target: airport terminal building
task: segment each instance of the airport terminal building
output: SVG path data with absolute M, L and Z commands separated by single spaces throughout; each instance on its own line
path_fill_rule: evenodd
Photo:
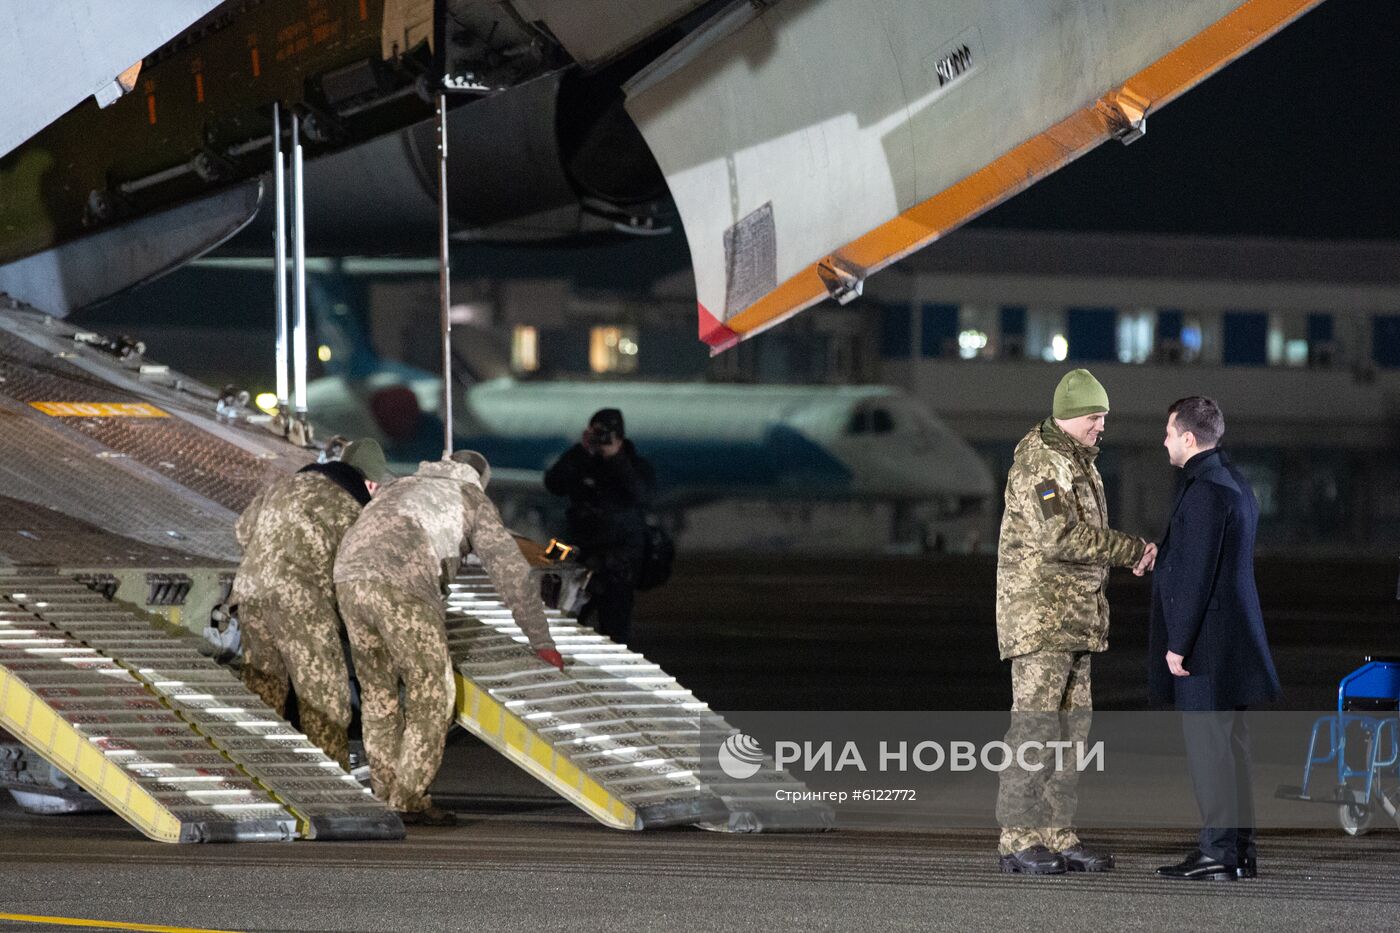
M 1226 446 L 1253 484 L 1261 506 L 1260 549 L 1351 552 L 1360 549 L 1392 549 L 1400 540 L 1400 251 L 1389 243 L 1344 243 L 969 231 L 908 259 L 871 281 L 867 298 L 878 306 L 878 377 L 923 399 L 984 453 L 999 476 L 1009 467 L 1012 446 L 1029 424 L 1046 413 L 1056 380 L 1069 365 L 1090 367 L 1109 390 L 1113 407 L 1100 464 L 1116 525 L 1149 534 L 1159 531 L 1169 505 L 1172 477 L 1161 444 L 1167 405 L 1181 396 L 1200 393 L 1218 399 L 1227 417 Z
M 694 278 L 682 261 L 619 288 L 618 276 L 487 264 L 472 254 L 454 265 L 456 346 L 489 377 L 509 373 L 526 380 L 572 379 L 830 385 L 883 383 L 901 388 L 927 405 L 978 450 L 1000 483 L 1019 437 L 1048 411 L 1054 386 L 1067 367 L 1088 366 L 1106 386 L 1114 406 L 1100 460 L 1115 524 L 1130 532 L 1157 534 L 1169 503 L 1174 478 L 1161 445 L 1166 406 L 1186 394 L 1207 394 L 1220 400 L 1228 421 L 1226 444 L 1255 486 L 1262 509 L 1261 549 L 1284 553 L 1392 552 L 1400 536 L 1400 246 L 1387 243 L 1190 238 L 966 229 L 868 279 L 864 295 L 844 307 L 828 302 L 713 358 L 695 338 Z M 232 270 L 217 260 L 143 289 L 142 334 L 157 356 L 208 381 L 249 384 L 270 375 L 271 337 L 262 304 L 245 299 L 264 287 L 267 269 Z M 438 362 L 436 280 L 424 262 L 347 259 L 334 266 L 322 260 L 313 274 L 338 279 L 338 300 L 360 308 L 376 354 L 433 372 Z M 779 548 L 827 540 L 826 528 L 864 528 L 859 547 L 928 545 L 990 551 L 995 545 L 1001 503 L 993 498 L 976 527 L 898 529 L 893 510 L 871 505 L 821 510 L 773 508 L 773 523 L 793 528 L 758 539 Z M 199 350 L 208 335 L 161 323 L 164 305 L 172 319 L 187 318 L 182 290 L 194 288 L 206 303 L 232 295 L 216 316 L 238 329 L 219 333 L 224 352 L 215 360 Z M 93 325 L 130 328 L 132 319 L 118 300 Z M 725 531 L 705 538 L 693 523 L 693 544 L 726 546 Z M 876 419 L 849 425 L 850 432 L 890 430 L 890 422 Z M 217 364 L 243 371 L 205 373 Z
M 711 360 L 676 341 L 693 327 L 687 270 L 658 280 L 648 295 L 607 295 L 541 282 L 495 285 L 496 320 L 513 335 L 515 369 L 612 377 L 812 383 L 880 382 L 900 387 L 923 401 L 980 451 L 997 476 L 1005 476 L 1016 441 L 1047 411 L 1056 380 L 1071 366 L 1090 367 L 1108 388 L 1114 406 L 1100 463 L 1117 526 L 1148 535 L 1160 530 L 1174 479 L 1161 446 L 1166 406 L 1183 395 L 1207 394 L 1220 400 L 1228 421 L 1227 446 L 1255 486 L 1262 512 L 1261 549 L 1317 553 L 1394 548 L 1400 536 L 1400 250 L 1388 243 L 1221 239 L 968 229 L 868 279 L 864 296 L 843 308 L 827 303 Z M 993 547 L 1000 504 L 993 502 L 978 549 Z M 552 308 L 542 326 L 539 311 L 545 293 Z

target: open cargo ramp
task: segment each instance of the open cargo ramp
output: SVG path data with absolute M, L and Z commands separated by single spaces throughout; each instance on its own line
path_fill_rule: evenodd
M 195 637 L 161 631 L 134 610 L 106 600 L 73 579 L 54 573 L 25 570 L 0 575 L 0 726 L 148 837 L 160 842 L 279 841 L 298 839 L 396 839 L 405 833 L 399 818 L 245 688 L 231 672 L 199 653 Z M 9 786 L 26 790 L 15 771 Z
M 833 828 L 835 818 L 829 807 L 808 803 L 784 803 L 776 798 L 777 790 L 805 791 L 804 785 L 770 765 L 742 781 L 730 779 L 719 768 L 718 750 L 737 730 L 653 662 L 552 610 L 547 611 L 551 634 L 567 664 L 563 673 L 540 663 L 521 645 L 527 641 L 484 572 L 470 569 L 455 580 L 448 601 L 448 639 L 458 686 L 457 722 L 604 825 L 617 829 L 640 830 L 690 824 L 724 832 L 817 831 Z

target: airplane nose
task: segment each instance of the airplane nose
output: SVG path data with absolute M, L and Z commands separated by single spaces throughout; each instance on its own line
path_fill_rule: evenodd
M 963 494 L 968 496 L 991 497 L 995 491 L 995 485 L 990 469 L 979 454 L 969 445 L 960 441 L 959 471 L 964 476 L 965 488 Z
M 902 498 L 988 498 L 994 493 L 992 473 L 974 449 L 957 437 L 944 437 L 937 443 L 920 450 L 912 449 L 906 437 L 882 443 L 867 442 L 849 453 L 848 458 L 856 483 L 872 495 L 886 495 Z

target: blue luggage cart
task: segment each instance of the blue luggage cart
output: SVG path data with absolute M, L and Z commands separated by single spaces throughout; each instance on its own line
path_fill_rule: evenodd
M 1317 718 L 1313 726 L 1301 786 L 1280 786 L 1277 797 L 1337 806 L 1339 824 L 1346 834 L 1356 836 L 1368 832 L 1383 814 L 1400 823 L 1396 810 L 1400 810 L 1400 657 L 1367 657 L 1364 664 L 1344 677 L 1339 683 L 1337 712 Z

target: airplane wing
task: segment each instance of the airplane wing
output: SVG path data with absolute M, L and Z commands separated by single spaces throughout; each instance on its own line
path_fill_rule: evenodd
M 930 243 L 1112 137 L 1129 143 L 1145 130 L 1145 116 L 1240 56 L 1320 2 L 1316 0 L 1202 0 L 1188 4 L 1143 3 L 1139 0 L 939 0 L 882 0 L 754 2 L 739 0 L 629 82 L 627 106 L 661 166 L 683 220 L 696 276 L 700 337 L 717 353 L 830 296 L 844 303 L 859 294 L 865 277 Z
M 0 31 L 0 59 L 10 80 L 9 93 L 0 96 L 0 157 L 6 154 L 90 95 L 98 95 L 100 102 L 109 102 L 132 88 L 138 78 L 133 69 L 144 57 L 216 7 L 223 0 L 48 0 L 24 5 L 23 13 L 17 11 L 18 3 L 7 4 L 6 28 Z

